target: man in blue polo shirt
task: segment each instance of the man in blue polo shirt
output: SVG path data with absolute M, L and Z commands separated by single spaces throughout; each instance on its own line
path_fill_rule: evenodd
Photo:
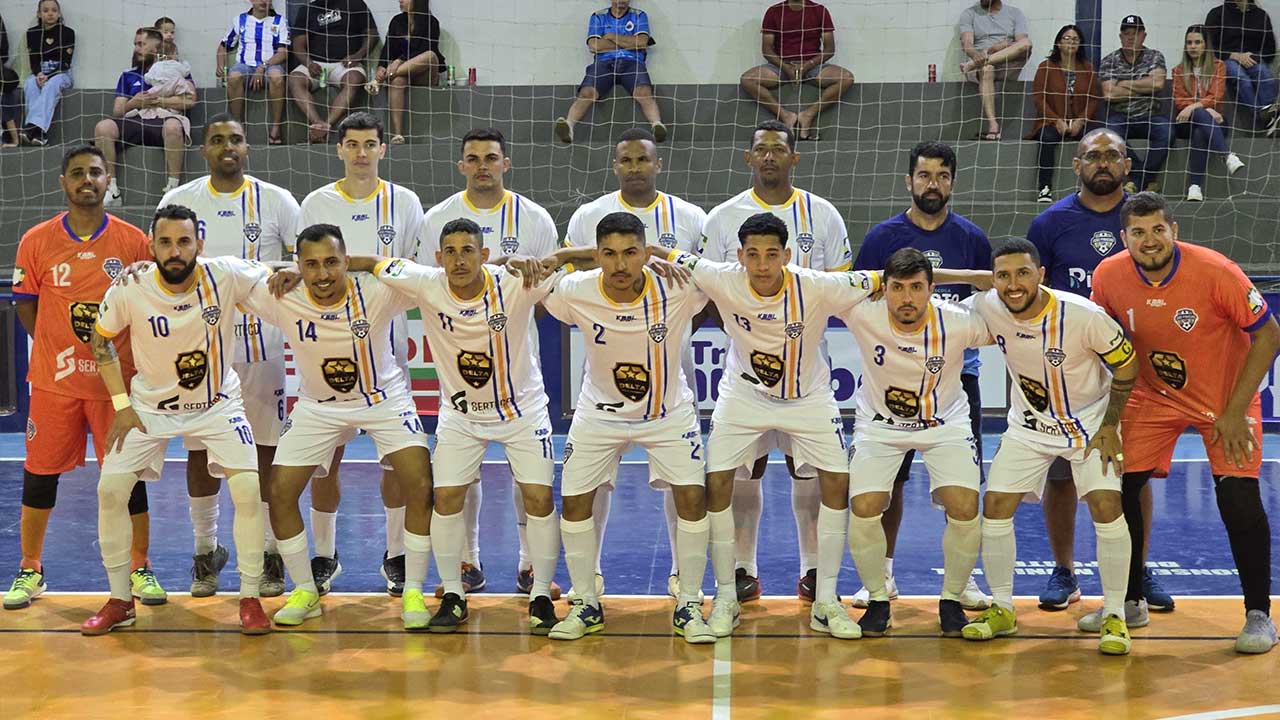
M 555 134 L 562 143 L 573 143 L 573 127 L 587 112 L 595 101 L 607 95 L 616 84 L 621 84 L 632 96 L 651 125 L 657 143 L 665 142 L 668 128 L 661 122 L 660 112 L 653 95 L 653 87 L 646 68 L 646 48 L 653 43 L 650 35 L 647 15 L 643 11 L 632 9 L 630 0 L 612 0 L 610 6 L 593 14 L 590 19 L 587 45 L 595 56 L 593 62 L 588 66 L 577 95 L 566 116 L 558 117 L 555 123 Z
M 935 268 L 989 270 L 993 262 L 990 240 L 981 229 L 947 207 L 952 192 L 957 163 L 954 150 L 944 143 L 928 141 L 918 144 L 911 150 L 906 185 L 912 196 L 912 204 L 906 211 L 875 226 L 865 237 L 854 263 L 854 270 L 876 270 L 884 267 L 890 255 L 905 246 L 921 250 Z M 886 583 L 891 599 L 898 595 L 892 572 L 892 560 L 902 513 L 902 484 L 907 480 L 914 455 L 912 451 L 907 453 L 896 478 L 890 504 L 881 517 L 887 542 Z M 962 384 L 969 401 L 971 422 L 979 456 L 981 451 L 981 403 L 978 373 L 980 365 L 977 349 L 966 350 Z M 966 609 L 985 609 L 991 600 L 970 579 L 960 601 Z M 934 293 L 942 300 L 960 301 L 972 294 L 972 286 L 938 284 Z M 865 586 L 853 598 L 854 607 L 867 607 L 868 596 Z

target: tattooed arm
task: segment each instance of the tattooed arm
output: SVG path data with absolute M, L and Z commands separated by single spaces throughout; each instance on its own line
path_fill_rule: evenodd
M 1117 476 L 1123 475 L 1123 460 L 1122 443 L 1118 428 L 1121 414 L 1137 379 L 1139 371 L 1139 363 L 1135 357 L 1130 355 L 1127 361 L 1117 367 L 1112 368 L 1113 374 L 1108 402 L 1101 425 L 1086 447 L 1086 458 L 1095 450 L 1099 452 L 1105 473 L 1109 463 L 1113 464 Z

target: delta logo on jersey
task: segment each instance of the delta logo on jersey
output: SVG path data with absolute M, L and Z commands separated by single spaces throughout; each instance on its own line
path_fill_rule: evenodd
M 519 247 L 519 242 L 517 238 L 512 236 L 506 236 L 501 239 L 499 245 L 503 253 L 508 255 L 512 255 L 516 253 Z
M 796 240 L 797 244 L 803 252 L 807 253 L 811 251 L 814 245 L 814 238 L 812 234 L 807 232 L 802 232 L 797 235 Z
M 106 275 L 114 281 L 123 270 L 123 263 L 119 258 L 113 257 L 109 257 L 104 260 L 102 268 Z
M 1060 367 L 1066 359 L 1066 354 L 1061 348 L 1051 347 L 1045 351 L 1044 355 L 1047 361 L 1055 367 Z
M 937 250 L 926 250 L 923 254 L 929 261 L 932 267 L 935 269 L 942 267 L 943 263 L 943 257 Z
M 397 234 L 395 228 L 390 225 L 383 225 L 378 227 L 376 234 L 380 241 L 385 245 L 390 245 L 395 239 Z
M 1117 239 L 1111 231 L 1107 230 L 1101 230 L 1094 233 L 1091 238 L 1090 244 L 1100 256 L 1106 257 L 1117 244 Z
M 1174 321 L 1177 326 L 1185 332 L 1190 332 L 1198 322 L 1198 315 L 1192 308 L 1181 308 L 1176 311 L 1174 315 Z
M 357 319 L 350 324 L 350 330 L 358 339 L 363 339 L 367 336 L 370 329 L 370 323 L 364 319 Z

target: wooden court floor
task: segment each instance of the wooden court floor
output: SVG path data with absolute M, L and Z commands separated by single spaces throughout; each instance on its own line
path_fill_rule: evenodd
M 807 607 L 794 600 L 770 599 L 748 604 L 737 635 L 714 646 L 690 646 L 670 634 L 670 606 L 665 598 L 605 598 L 606 631 L 570 644 L 527 636 L 523 629 L 525 600 L 509 596 L 473 595 L 470 622 L 457 635 L 407 635 L 399 630 L 398 600 L 370 594 L 326 597 L 324 616 L 302 628 L 249 639 L 236 632 L 234 594 L 198 600 L 176 594 L 166 606 L 140 609 L 137 626 L 97 638 L 81 637 L 77 625 L 103 602 L 105 596 L 68 594 L 44 596 L 27 610 L 0 613 L 0 718 L 302 718 L 514 718 L 888 718 L 1162 718 L 1250 707 L 1249 717 L 1280 717 L 1280 648 L 1264 656 L 1238 656 L 1231 648 L 1243 618 L 1239 599 L 1179 599 L 1176 613 L 1152 616 L 1151 626 L 1136 631 L 1132 656 L 1108 658 L 1096 652 L 1096 638 L 1074 632 L 1075 618 L 1096 605 L 1088 599 L 1061 613 L 1041 613 L 1030 600 L 1020 605 L 1020 635 L 986 644 L 938 638 L 934 599 L 902 599 L 895 604 L 895 631 L 887 638 L 838 642 L 807 629 Z M 275 598 L 264 603 L 270 613 L 282 604 Z

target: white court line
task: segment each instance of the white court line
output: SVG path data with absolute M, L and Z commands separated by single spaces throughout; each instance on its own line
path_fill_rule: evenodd
M 713 668 L 713 693 L 712 720 L 731 720 L 731 698 L 732 684 L 731 637 L 718 638 L 714 646 Z
M 1224 720 L 1232 718 L 1250 717 L 1274 713 L 1280 713 L 1280 705 L 1263 705 L 1225 710 L 1221 710 L 1167 717 L 1158 720 Z

